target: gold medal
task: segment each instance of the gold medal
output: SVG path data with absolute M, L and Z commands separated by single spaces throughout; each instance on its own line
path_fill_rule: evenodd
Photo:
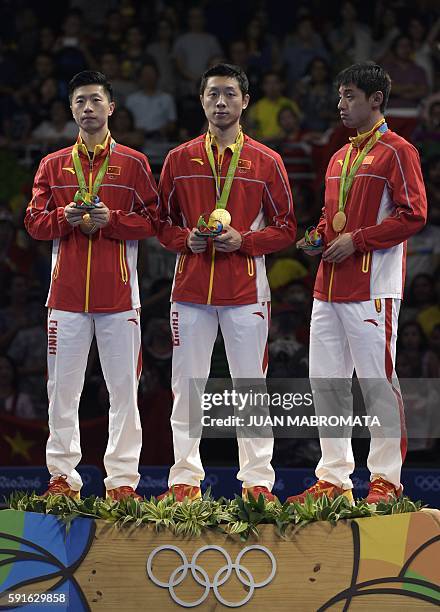
M 216 222 L 220 222 L 224 227 L 230 225 L 231 221 L 231 216 L 229 212 L 225 209 L 221 208 L 217 208 L 210 214 L 208 222 L 208 226 L 213 226 Z
M 333 230 L 337 233 L 341 232 L 344 228 L 346 224 L 346 216 L 344 212 L 340 210 L 335 214 L 333 218 L 332 223 Z

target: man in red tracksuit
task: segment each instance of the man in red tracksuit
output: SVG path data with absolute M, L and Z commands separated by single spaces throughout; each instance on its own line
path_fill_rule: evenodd
M 418 152 L 413 146 L 388 128 L 383 117 L 391 87 L 390 78 L 381 67 L 367 62 L 351 66 L 337 76 L 340 97 L 338 108 L 345 127 L 356 128 L 358 135 L 333 155 L 329 163 L 326 178 L 325 203 L 317 232 L 323 243 L 322 247 L 304 251 L 310 255 L 323 253 L 315 284 L 310 340 L 310 376 L 312 383 L 319 387 L 319 380 L 328 379 L 320 385 L 328 388 L 332 380 L 345 379 L 351 383 L 354 368 L 361 384 L 367 411 L 395 424 L 392 436 L 388 437 L 372 430 L 368 462 L 371 478 L 367 502 L 389 501 L 401 494 L 400 474 L 406 450 L 406 435 L 402 400 L 394 371 L 398 315 L 403 293 L 405 274 L 406 242 L 409 237 L 422 229 L 426 221 L 427 203 Z M 325 494 L 331 498 L 341 494 L 352 500 L 350 473 L 355 469 L 350 438 L 321 437 L 322 456 L 316 470 L 318 481 L 301 494 L 290 497 L 288 501 L 303 501 L 307 492 L 316 498 Z M 315 393 L 315 406 L 318 414 L 328 410 L 329 395 Z M 351 394 L 349 390 L 346 397 L 338 397 L 339 405 L 351 408 Z M 297 245 L 303 249 L 307 241 L 303 239 Z M 312 231 L 312 241 L 317 237 Z
M 200 95 L 209 126 L 207 133 L 172 150 L 165 161 L 159 187 L 161 224 L 158 237 L 165 247 L 177 253 L 177 259 L 171 301 L 171 325 L 173 336 L 172 384 L 174 403 L 171 420 L 174 444 L 175 462 L 170 471 L 169 490 L 163 496 L 173 493 L 177 499 L 200 497 L 200 482 L 205 477 L 199 453 L 199 438 L 189 438 L 188 407 L 189 400 L 188 379 L 206 380 L 209 376 L 211 355 L 220 324 L 232 379 L 264 379 L 267 367 L 267 340 L 270 312 L 270 292 L 265 269 L 264 255 L 287 247 L 294 241 L 296 226 L 288 178 L 280 156 L 272 150 L 243 134 L 238 121 L 249 100 L 247 77 L 239 67 L 219 63 L 202 76 Z M 244 498 L 251 492 L 256 498 L 261 493 L 268 501 L 275 498 L 270 492 L 274 482 L 274 472 L 271 465 L 273 438 L 238 438 L 240 467 L 238 478 L 242 481 Z M 196 226 L 200 216 L 210 212 L 220 213 L 224 226 L 224 232 L 213 238 L 198 235 Z
M 147 159 L 143 154 L 115 142 L 108 131 L 108 120 L 114 109 L 111 85 L 100 72 L 85 71 L 76 75 L 68 85 L 73 116 L 79 127 L 79 137 L 74 145 L 47 155 L 41 162 L 34 181 L 33 196 L 26 213 L 25 224 L 30 235 L 39 240 L 52 240 L 52 274 L 48 300 L 48 365 L 49 435 L 46 452 L 48 469 L 52 476 L 47 493 L 78 497 L 83 482 L 76 468 L 81 458 L 78 409 L 91 341 L 96 336 L 102 369 L 110 397 L 109 438 L 104 460 L 107 476 L 105 480 L 107 496 L 116 500 L 126 496 L 140 497 L 134 492 L 139 480 L 138 466 L 142 437 L 137 402 L 137 390 L 141 366 L 140 304 L 137 274 L 137 241 L 155 233 L 153 222 L 157 205 L 157 190 Z M 95 200 L 96 208 L 84 208 L 83 203 Z

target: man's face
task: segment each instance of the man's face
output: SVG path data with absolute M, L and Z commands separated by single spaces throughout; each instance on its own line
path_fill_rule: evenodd
M 353 84 L 343 85 L 339 88 L 340 99 L 338 105 L 338 109 L 340 113 L 341 119 L 345 127 L 352 128 L 358 128 L 364 126 L 370 122 L 372 117 L 373 111 L 380 109 L 383 98 L 382 92 L 374 92 L 371 96 L 367 97 L 364 91 L 363 91 Z
M 217 76 L 213 76 L 208 79 L 203 95 L 200 98 L 206 116 L 210 124 L 220 128 L 225 129 L 231 126 L 239 120 L 243 110 L 248 106 L 249 100 L 249 94 L 243 96 L 237 80 L 231 77 Z
M 114 110 L 114 102 L 110 102 L 102 85 L 91 84 L 79 87 L 74 90 L 71 103 L 71 108 L 73 116 L 78 126 L 87 133 L 92 134 L 98 132 L 108 124 L 108 119 L 112 114 Z

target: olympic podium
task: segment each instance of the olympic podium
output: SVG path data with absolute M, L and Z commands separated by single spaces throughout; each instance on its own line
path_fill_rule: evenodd
M 254 610 L 295 611 L 301 612 L 395 610 L 435 610 L 440 604 L 440 511 L 434 510 L 340 521 L 335 525 L 325 522 L 315 522 L 280 536 L 273 525 L 260 525 L 258 538 L 252 537 L 243 543 L 238 537 L 211 530 L 204 531 L 200 537 L 188 538 L 179 537 L 166 530 L 158 532 L 151 525 L 134 528 L 116 528 L 102 520 L 75 518 L 68 526 L 55 516 L 4 509 L 0 514 L 0 610 L 11 609 L 38 611 L 110 611 L 176 610 L 193 607 L 205 611 L 240 607 Z

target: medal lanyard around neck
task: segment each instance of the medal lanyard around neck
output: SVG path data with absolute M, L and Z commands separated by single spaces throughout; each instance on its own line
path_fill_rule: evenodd
M 100 167 L 94 182 L 89 188 L 87 186 L 78 152 L 78 142 L 73 146 L 72 155 L 73 163 L 79 186 L 80 191 L 82 194 L 89 193 L 93 196 L 97 195 L 102 182 L 109 165 L 110 153 L 108 153 L 104 161 Z
M 209 133 L 206 134 L 205 141 L 205 147 L 208 158 L 215 181 L 216 189 L 216 196 L 217 200 L 216 204 L 216 208 L 226 209 L 235 173 L 237 168 L 240 155 L 243 145 L 243 133 L 240 131 L 232 157 L 229 166 L 222 192 L 220 192 L 220 177 L 217 173 L 214 156 Z
M 383 123 L 373 134 L 360 154 L 355 160 L 347 176 L 347 170 L 351 152 L 353 148 L 352 143 L 348 148 L 343 163 L 340 181 L 339 196 L 338 209 L 343 212 L 345 208 L 350 190 L 355 176 L 366 156 L 376 143 L 388 129 L 386 123 Z

